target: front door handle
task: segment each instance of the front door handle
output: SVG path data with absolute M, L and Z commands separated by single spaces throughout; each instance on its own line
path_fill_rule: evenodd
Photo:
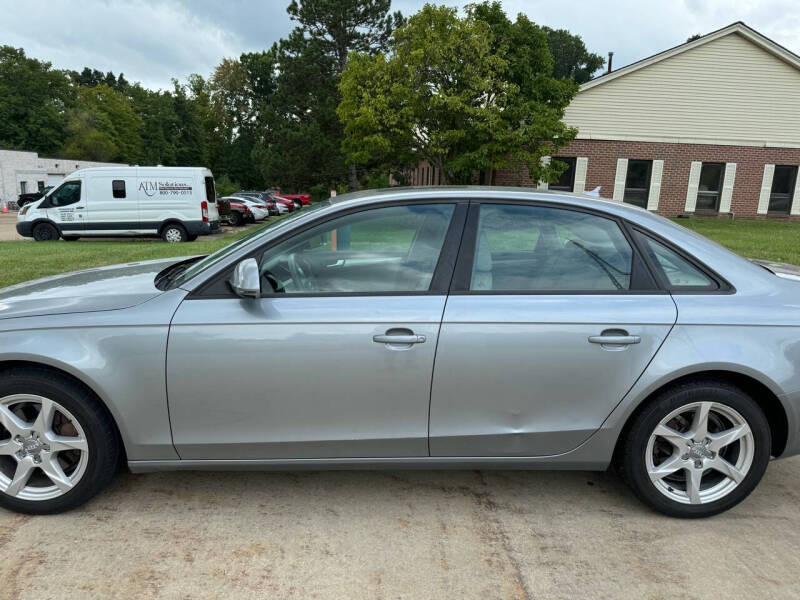
M 412 344 L 423 343 L 427 340 L 425 335 L 407 334 L 382 334 L 373 336 L 373 341 L 377 343 L 394 344 L 400 345 L 403 344 Z
M 591 343 L 614 346 L 638 344 L 641 340 L 640 336 L 623 334 L 604 334 L 606 333 L 596 336 L 590 336 L 587 340 Z

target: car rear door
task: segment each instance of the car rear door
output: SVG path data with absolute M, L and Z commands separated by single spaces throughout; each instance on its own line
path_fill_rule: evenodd
M 676 309 L 670 295 L 657 287 L 626 228 L 615 218 L 578 209 L 542 205 L 483 202 L 472 204 L 459 260 L 440 331 L 431 396 L 430 444 L 431 456 L 537 456 L 558 454 L 574 449 L 592 434 L 637 380 L 676 322 Z
M 449 201 L 373 206 L 314 224 L 255 253 L 261 269 L 263 297 L 244 299 L 231 294 L 225 276 L 210 283 L 181 304 L 173 319 L 169 337 L 167 372 L 170 413 L 175 445 L 182 459 L 248 459 L 428 456 L 428 415 L 432 372 L 438 334 L 467 205 Z

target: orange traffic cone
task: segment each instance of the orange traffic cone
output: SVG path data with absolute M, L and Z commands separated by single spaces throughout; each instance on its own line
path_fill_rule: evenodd
M 4 214 L 9 212 L 6 201 L 4 200 L 2 203 L 2 213 L 4 213 Z

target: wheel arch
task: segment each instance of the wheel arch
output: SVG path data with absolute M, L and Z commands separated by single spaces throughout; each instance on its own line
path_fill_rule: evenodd
M 695 371 L 683 374 L 663 383 L 646 395 L 627 416 L 616 442 L 614 453 L 615 461 L 631 425 L 642 410 L 656 397 L 670 388 L 692 382 L 714 380 L 733 385 L 739 388 L 749 395 L 759 406 L 763 411 L 768 421 L 771 432 L 772 442 L 771 454 L 776 457 L 781 455 L 787 447 L 789 429 L 789 418 L 786 410 L 778 396 L 769 385 L 750 374 L 732 370 L 715 368 Z
M 62 233 L 61 229 L 57 223 L 50 219 L 45 217 L 38 217 L 31 222 L 31 233 L 35 227 L 40 224 L 44 223 L 54 226 L 60 237 Z
M 188 228 L 186 226 L 184 222 L 177 218 L 168 218 L 163 221 L 160 225 L 158 229 L 158 234 L 162 235 L 166 227 L 170 225 L 177 225 L 181 226 L 184 230 L 188 232 Z
M 125 445 L 125 437 L 119 425 L 119 420 L 112 406 L 94 386 L 66 365 L 54 364 L 49 360 L 35 359 L 0 359 L 0 377 L 7 371 L 17 368 L 33 368 L 44 369 L 62 376 L 91 393 L 111 418 L 120 446 L 122 464 L 127 464 L 127 455 Z

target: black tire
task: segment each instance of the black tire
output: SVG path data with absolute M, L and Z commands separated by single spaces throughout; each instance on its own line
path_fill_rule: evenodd
M 112 481 L 117 470 L 120 457 L 120 443 L 111 415 L 90 390 L 61 374 L 45 369 L 33 367 L 23 367 L 0 372 L 0 398 L 14 394 L 31 394 L 43 396 L 57 402 L 70 412 L 80 424 L 86 436 L 89 452 L 86 470 L 82 477 L 72 489 L 57 498 L 45 500 L 27 500 L 16 498 L 0 491 L 0 507 L 27 514 L 51 514 L 63 512 L 77 507 L 88 501 Z
M 197 234 L 189 234 L 187 238 L 189 242 L 192 242 L 197 240 L 198 236 Z
M 242 217 L 238 211 L 232 211 L 228 217 L 230 225 L 236 227 L 241 226 L 242 222 Z
M 746 498 L 758 484 L 766 469 L 771 453 L 771 433 L 768 421 L 759 405 L 741 389 L 724 381 L 705 380 L 683 384 L 667 389 L 651 400 L 633 419 L 622 442 L 618 465 L 621 476 L 641 501 L 658 511 L 671 517 L 686 518 L 699 518 L 708 517 L 728 510 Z M 656 426 L 672 412 L 688 404 L 700 401 L 709 401 L 732 408 L 746 421 L 753 435 L 754 451 L 751 465 L 742 481 L 726 495 L 716 500 L 701 504 L 685 504 L 666 496 L 651 482 L 646 465 L 646 456 L 649 439 Z
M 188 234 L 184 226 L 178 223 L 169 223 L 162 228 L 161 235 L 162 239 L 167 242 L 172 243 L 184 242 L 188 241 Z
M 80 239 L 78 236 L 62 236 L 63 241 L 72 242 L 76 241 Z
M 44 222 L 36 224 L 33 228 L 32 233 L 34 241 L 55 241 L 59 239 L 59 233 L 56 227 L 49 223 Z

